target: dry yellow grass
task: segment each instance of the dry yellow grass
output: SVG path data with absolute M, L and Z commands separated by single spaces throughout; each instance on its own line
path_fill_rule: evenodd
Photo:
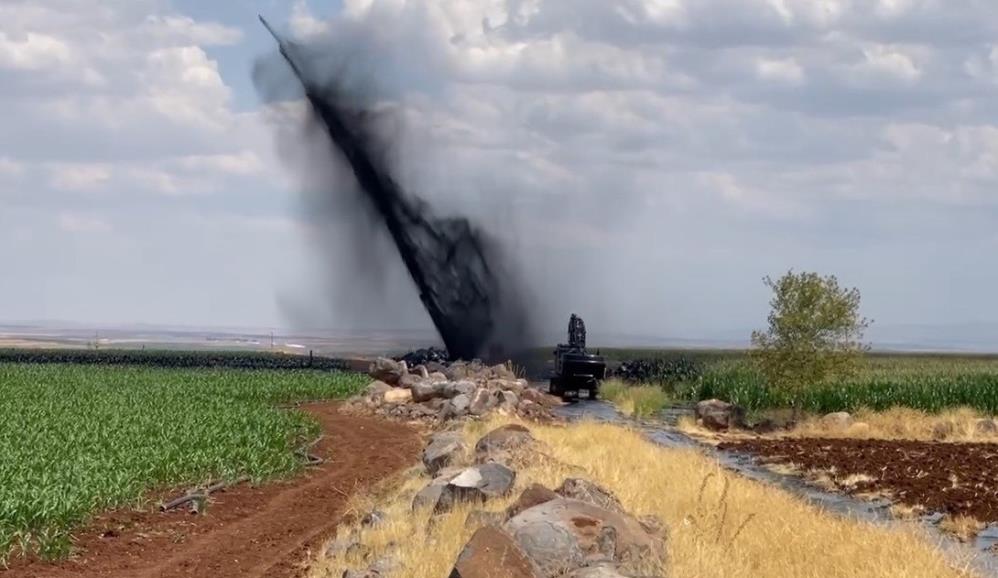
M 546 457 L 518 469 L 517 492 L 534 481 L 555 488 L 565 477 L 583 475 L 612 490 L 633 515 L 656 514 L 670 529 L 669 554 L 672 578 L 766 577 L 771 578 L 848 577 L 949 578 L 974 574 L 953 568 L 916 525 L 892 529 L 844 519 L 824 513 L 782 491 L 738 477 L 718 467 L 713 461 L 692 450 L 665 449 L 648 442 L 639 433 L 614 425 L 587 423 L 566 426 L 528 426 L 546 446 Z M 429 480 L 414 468 L 375 499 L 391 521 L 360 536 L 375 558 L 394 542 L 403 565 L 393 576 L 429 578 L 446 576 L 473 529 L 464 527 L 468 508 L 441 517 L 431 524 L 427 513 L 410 513 L 411 496 Z M 339 578 L 345 568 L 361 566 L 361 560 L 339 557 L 317 562 L 309 574 L 314 578 Z M 465 431 L 471 442 L 501 421 L 472 425 Z M 370 496 L 356 500 L 355 507 L 359 513 L 375 505 Z M 488 506 L 491 510 L 503 509 L 511 499 Z
M 813 417 L 804 421 L 791 431 L 789 435 L 799 437 L 856 438 L 869 439 L 898 439 L 908 440 L 968 442 L 976 441 L 993 442 L 998 441 L 998 429 L 994 431 L 979 427 L 979 422 L 987 419 L 977 411 L 967 408 L 960 408 L 946 411 L 936 415 L 908 408 L 894 408 L 881 412 L 861 410 L 854 415 L 856 423 L 844 430 L 824 421 L 819 417 Z
M 987 525 L 971 517 L 965 516 L 946 516 L 939 522 L 940 529 L 957 537 L 964 542 L 968 542 L 976 538 L 977 534 L 983 530 Z

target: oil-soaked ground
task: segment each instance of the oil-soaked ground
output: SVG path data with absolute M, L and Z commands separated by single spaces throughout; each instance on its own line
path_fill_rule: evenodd
M 769 440 L 760 439 L 722 443 L 718 449 L 755 455 L 761 462 L 791 464 L 802 470 L 834 471 L 833 479 L 841 490 L 850 493 L 886 493 L 893 500 L 909 506 L 922 506 L 926 511 L 969 516 L 983 522 L 998 523 L 998 445 L 973 443 L 941 443 L 910 441 L 831 439 L 791 439 Z M 862 480 L 843 483 L 848 476 L 862 476 Z

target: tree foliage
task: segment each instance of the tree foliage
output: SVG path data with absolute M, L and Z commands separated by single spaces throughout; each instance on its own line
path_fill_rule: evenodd
M 841 288 L 835 276 L 822 276 L 809 272 L 795 273 L 792 269 L 776 281 L 767 276 L 763 281 L 773 291 L 767 331 L 753 331 L 751 355 L 770 386 L 795 391 L 820 383 L 831 377 L 849 375 L 855 370 L 858 358 L 870 348 L 860 340 L 871 322 L 860 315 L 860 292 L 855 288 Z

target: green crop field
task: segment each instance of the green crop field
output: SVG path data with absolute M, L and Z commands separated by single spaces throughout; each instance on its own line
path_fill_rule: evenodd
M 800 402 L 802 410 L 818 413 L 837 411 L 853 411 L 862 407 L 878 410 L 901 406 L 933 412 L 960 406 L 971 407 L 990 414 L 998 414 L 998 356 L 986 355 L 910 354 L 874 353 L 864 357 L 856 376 L 828 381 L 805 389 Z M 667 365 L 681 359 L 692 361 L 696 365 L 695 377 L 680 383 L 651 379 L 677 398 L 691 400 L 718 398 L 755 410 L 789 407 L 791 399 L 787 393 L 771 389 L 748 361 L 744 351 L 712 350 L 604 350 L 607 357 L 616 361 L 639 359 L 663 360 Z
M 277 403 L 345 397 L 359 390 L 366 381 L 362 376 L 337 372 L 306 370 L 175 369 L 122 366 L 47 364 L 0 364 L 0 560 L 16 553 L 35 553 L 51 559 L 66 555 L 71 544 L 69 533 L 96 512 L 138 502 L 149 489 L 249 477 L 256 481 L 291 475 L 303 467 L 293 450 L 317 435 L 317 425 L 301 412 L 277 409 Z

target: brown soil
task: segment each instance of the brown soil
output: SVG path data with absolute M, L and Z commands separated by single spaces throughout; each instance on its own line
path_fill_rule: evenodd
M 764 463 L 789 463 L 804 471 L 832 472 L 840 490 L 855 494 L 881 493 L 907 506 L 923 506 L 927 512 L 969 516 L 983 522 L 998 522 L 998 445 L 979 443 L 949 443 L 882 440 L 828 439 L 806 439 L 749 440 L 722 443 L 719 448 L 758 455 Z M 851 484 L 842 483 L 848 476 L 857 474 L 870 478 Z
M 311 554 L 321 548 L 324 540 L 333 536 L 338 523 L 343 519 L 348 498 L 354 491 L 363 489 L 415 462 L 421 446 L 420 434 L 410 427 L 373 418 L 340 414 L 335 403 L 303 406 L 320 421 L 325 436 L 312 451 L 327 462 L 292 480 L 255 487 L 245 484 L 214 494 L 204 514 L 196 516 L 183 509 L 168 513 L 153 511 L 118 511 L 101 516 L 77 541 L 78 554 L 56 565 L 36 560 L 13 562 L 9 570 L 0 572 L 1 578 L 107 578 L 252 577 L 285 578 L 303 575 Z

